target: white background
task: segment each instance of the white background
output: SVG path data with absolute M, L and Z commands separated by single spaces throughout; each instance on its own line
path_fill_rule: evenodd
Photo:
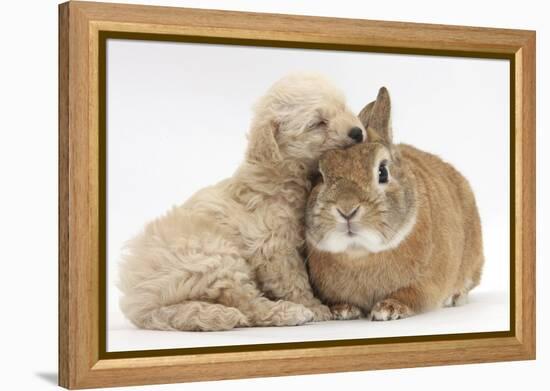
M 392 97 L 392 117 L 395 142 L 405 142 L 439 155 L 459 169 L 471 183 L 481 215 L 486 261 L 481 285 L 471 295 L 479 305 L 470 305 L 453 312 L 455 319 L 445 319 L 451 312 L 447 310 L 432 316 L 415 317 L 407 321 L 378 324 L 355 322 L 355 332 L 342 324 L 323 324 L 316 327 L 256 330 L 222 333 L 213 341 L 213 334 L 175 333 L 122 332 L 108 333 L 108 350 L 145 349 L 155 345 L 147 340 L 158 341 L 157 348 L 168 348 L 220 344 L 268 343 L 289 341 L 305 333 L 309 340 L 332 338 L 365 338 L 379 336 L 508 330 L 509 323 L 509 62 L 505 60 L 459 58 L 293 49 L 121 40 L 109 40 L 107 46 L 107 73 L 108 261 L 109 330 L 133 330 L 124 320 L 118 306 L 118 291 L 115 287 L 122 244 L 143 229 L 145 223 L 183 202 L 197 190 L 231 176 L 243 158 L 252 105 L 276 80 L 291 72 L 306 71 L 324 74 L 345 92 L 349 107 L 356 113 L 374 98 L 380 86 L 386 85 Z M 475 297 L 484 291 L 492 294 Z
M 0 77 L 1 112 L 3 141 L 0 145 L 0 161 L 2 169 L 1 218 L 3 252 L 2 294 L 3 312 L 1 329 L 3 354 L 7 366 L 1 381 L 6 389 L 41 389 L 54 388 L 57 363 L 57 66 L 57 10 L 55 1 L 30 1 L 22 3 L 6 3 L 2 5 L 2 14 L 7 16 L 0 25 L 3 53 Z M 549 197 L 548 175 L 543 175 L 543 168 L 550 163 L 548 153 L 543 153 L 549 146 L 547 129 L 548 115 L 543 109 L 548 106 L 548 79 L 544 71 L 548 66 L 548 39 L 547 14 L 543 2 L 523 1 L 520 7 L 516 1 L 485 2 L 467 1 L 449 3 L 432 1 L 369 3 L 342 0 L 338 2 L 328 1 L 164 1 L 143 3 L 272 12 L 470 25 L 536 29 L 538 33 L 537 88 L 538 115 L 537 160 L 538 172 L 537 179 L 538 219 L 537 267 L 538 283 L 537 292 L 538 360 L 534 362 L 519 362 L 293 377 L 149 387 L 153 389 L 211 390 L 223 387 L 228 390 L 244 390 L 319 387 L 330 389 L 337 387 L 405 387 L 409 388 L 462 390 L 468 387 L 514 390 L 528 388 L 540 389 L 539 383 L 547 378 L 545 371 L 550 364 L 547 333 L 549 310 L 544 300 L 549 296 L 547 259 L 550 254 L 547 241 L 542 240 L 547 234 L 548 204 L 543 201 Z

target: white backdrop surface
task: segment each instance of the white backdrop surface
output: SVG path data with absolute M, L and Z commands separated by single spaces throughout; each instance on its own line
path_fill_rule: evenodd
M 118 308 L 117 265 L 123 243 L 143 228 L 145 223 L 185 200 L 197 190 L 232 175 L 243 158 L 252 105 L 277 79 L 291 72 L 304 71 L 324 74 L 343 90 L 352 109 L 357 112 L 375 97 L 380 86 L 387 86 L 392 97 L 393 111 L 392 116 L 395 141 L 408 143 L 439 155 L 453 164 L 470 180 L 480 209 L 485 245 L 486 262 L 482 285 L 472 293 L 487 292 L 492 294 L 478 297 L 479 306 L 465 306 L 457 319 L 447 319 L 448 312 L 391 324 L 335 323 L 306 328 L 307 340 L 388 336 L 507 330 L 509 323 L 508 295 L 509 275 L 509 62 L 504 60 L 457 58 L 313 50 L 121 40 L 108 40 L 107 51 L 107 128 L 108 212 L 107 216 L 109 324 L 108 350 L 140 350 L 154 345 L 161 348 L 210 345 L 282 342 L 300 340 L 302 333 L 295 328 L 244 330 L 234 333 L 209 334 L 183 333 L 167 334 L 135 331 L 123 318 Z M 482 298 L 493 300 L 483 305 Z
M 3 316 L 0 326 L 3 356 L 10 362 L 0 379 L 3 390 L 57 390 L 57 275 L 57 158 L 58 154 L 57 121 L 57 0 L 30 0 L 25 2 L 5 2 L 0 5 L 1 14 L 7 16 L 0 25 L 0 37 L 5 55 L 1 64 L 0 81 L 1 125 L 0 161 L 3 190 L 0 194 L 0 230 L 2 234 L 3 268 L 0 292 L 2 296 Z M 550 311 L 545 299 L 550 296 L 548 259 L 550 255 L 548 236 L 550 181 L 545 168 L 550 166 L 550 138 L 548 130 L 549 79 L 545 70 L 550 68 L 548 42 L 550 36 L 547 5 L 540 1 L 526 0 L 521 3 L 509 0 L 445 2 L 430 0 L 378 2 L 303 0 L 118 0 L 122 2 L 329 16 L 497 27 L 537 29 L 537 129 L 537 231 L 539 235 L 537 242 L 537 361 L 481 364 L 270 378 L 123 388 L 127 390 L 173 390 L 208 391 L 222 389 L 232 391 L 302 389 L 383 388 L 461 391 L 472 388 L 501 390 L 538 389 L 547 381 L 550 364 L 550 345 L 547 333 Z M 25 17 L 25 26 L 21 25 L 21 14 Z

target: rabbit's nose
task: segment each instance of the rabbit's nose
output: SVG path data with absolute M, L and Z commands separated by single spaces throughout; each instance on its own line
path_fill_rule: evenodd
M 349 210 L 344 212 L 339 208 L 337 208 L 337 212 L 345 219 L 349 221 L 350 220 L 356 215 L 360 207 L 359 205 Z
M 351 128 L 348 134 L 349 137 L 358 143 L 361 143 L 363 140 L 363 131 L 358 127 L 354 127 L 352 128 Z

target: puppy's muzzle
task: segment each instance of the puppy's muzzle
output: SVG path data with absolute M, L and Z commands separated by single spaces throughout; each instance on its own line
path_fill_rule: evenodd
M 361 143 L 363 140 L 363 131 L 358 127 L 354 127 L 350 129 L 348 133 L 348 136 L 357 143 Z

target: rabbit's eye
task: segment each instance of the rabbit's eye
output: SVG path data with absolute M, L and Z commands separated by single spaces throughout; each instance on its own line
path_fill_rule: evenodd
M 388 172 L 385 161 L 384 162 L 380 164 L 378 172 L 378 182 L 382 184 L 384 184 L 388 182 Z

